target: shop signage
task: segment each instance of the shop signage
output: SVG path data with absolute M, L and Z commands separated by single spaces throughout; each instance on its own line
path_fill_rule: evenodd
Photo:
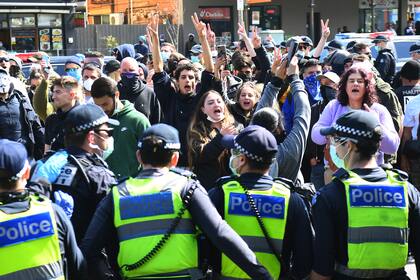
M 231 19 L 230 12 L 230 8 L 228 7 L 204 7 L 200 8 L 199 16 L 201 19 L 208 20 L 229 20 Z

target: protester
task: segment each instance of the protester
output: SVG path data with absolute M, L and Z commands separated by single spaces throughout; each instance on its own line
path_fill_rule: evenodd
M 87 103 L 93 103 L 93 101 L 91 95 L 91 88 L 94 81 L 102 76 L 102 73 L 99 67 L 100 66 L 95 63 L 86 63 L 88 64 L 84 64 L 81 74 L 82 74 L 82 81 L 84 97 L 84 102 Z
M 196 175 L 200 182 L 207 190 L 213 187 L 217 179 L 230 174 L 228 167 L 228 159 L 229 155 L 228 151 L 223 148 L 221 144 L 221 140 L 223 135 L 239 133 L 240 127 L 236 123 L 219 93 L 215 91 L 207 91 L 198 101 L 196 110 L 192 117 L 190 126 L 187 132 L 189 166 Z
M 121 79 L 120 62 L 116 60 L 110 60 L 105 66 L 103 71 L 105 75 L 106 75 L 118 83 Z

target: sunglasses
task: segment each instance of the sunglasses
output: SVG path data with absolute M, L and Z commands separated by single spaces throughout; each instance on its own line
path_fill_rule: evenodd
M 355 139 L 354 139 L 347 137 L 334 136 L 332 139 L 331 143 L 334 145 L 340 145 L 347 141 L 351 141 L 355 143 L 359 142 Z
M 100 132 L 104 132 L 106 133 L 108 137 L 112 137 L 113 133 L 113 130 L 111 129 L 96 129 L 98 130 L 94 130 L 94 132 L 101 136 L 100 133 Z
M 5 57 L 0 57 L 0 62 L 9 62 L 9 58 Z

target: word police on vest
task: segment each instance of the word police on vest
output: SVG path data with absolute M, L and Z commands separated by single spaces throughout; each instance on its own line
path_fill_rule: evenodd
M 406 201 L 404 194 L 404 188 L 401 186 L 394 187 L 386 186 L 356 186 L 352 185 L 349 187 L 350 193 L 350 205 L 353 206 L 381 207 L 405 207 Z
M 11 220 L 0 223 L 0 248 L 11 245 L 20 243 L 31 240 L 35 240 L 41 238 L 53 235 L 54 234 L 54 230 L 50 214 L 48 212 Z
M 261 217 L 284 219 L 285 203 L 285 199 L 282 197 L 278 197 L 262 195 L 254 195 L 253 193 L 252 198 L 254 199 L 256 206 L 260 213 Z M 229 199 L 229 207 L 228 212 L 229 214 L 251 216 L 255 216 L 253 211 L 245 194 L 235 193 L 231 193 Z

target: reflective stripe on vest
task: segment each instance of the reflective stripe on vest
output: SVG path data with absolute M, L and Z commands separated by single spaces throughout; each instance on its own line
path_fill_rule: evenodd
M 135 179 L 130 179 L 113 189 L 114 213 L 114 223 L 118 233 L 120 248 L 118 256 L 118 263 L 120 267 L 135 263 L 149 253 L 166 233 L 183 204 L 180 193 L 187 183 L 187 178 L 172 172 L 166 174 L 158 177 Z M 129 271 L 123 270 L 122 273 L 125 278 L 145 278 L 152 279 L 164 274 L 166 278 L 177 278 L 187 275 L 189 270 L 198 268 L 198 254 L 196 238 L 196 231 L 191 219 L 191 214 L 186 210 L 175 231 L 166 243 L 152 259 L 137 269 Z
M 7 214 L 1 211 L 0 212 L 0 279 L 64 279 L 64 277 L 61 260 L 61 255 L 56 224 L 55 215 L 50 201 L 46 198 L 41 198 L 34 196 L 30 196 L 30 206 L 27 211 L 13 214 Z
M 383 269 L 350 269 L 347 267 L 336 262 L 335 266 L 335 270 L 339 273 L 350 277 L 357 278 L 365 278 L 369 279 L 376 278 L 386 278 L 390 277 L 394 274 L 396 270 L 392 269 L 393 270 Z
M 254 251 L 259 262 L 266 267 L 274 279 L 279 278 L 281 268 L 278 260 L 271 249 L 259 225 L 256 217 L 250 206 L 247 198 L 242 186 L 236 181 L 226 182 L 222 187 L 224 192 L 224 213 L 226 222 L 237 232 L 248 245 L 251 250 Z M 249 191 L 255 202 L 256 206 L 260 213 L 265 226 L 278 253 L 282 252 L 283 241 L 285 230 L 290 195 L 290 191 L 287 187 L 275 182 L 272 188 L 265 190 L 251 190 Z M 222 279 L 251 279 L 248 275 L 235 264 L 224 254 L 222 254 L 222 266 L 221 271 Z
M 348 261 L 347 266 L 337 265 L 337 271 L 348 276 L 355 277 L 361 277 L 360 275 L 368 275 L 376 277 L 384 277 L 396 270 L 403 268 L 406 262 L 408 251 L 408 203 L 407 182 L 397 180 L 398 174 L 391 171 L 387 171 L 387 181 L 379 182 L 369 182 L 362 179 L 355 173 L 348 170 L 350 177 L 342 180 L 346 190 L 346 197 L 348 213 L 348 235 L 347 239 L 348 245 Z

